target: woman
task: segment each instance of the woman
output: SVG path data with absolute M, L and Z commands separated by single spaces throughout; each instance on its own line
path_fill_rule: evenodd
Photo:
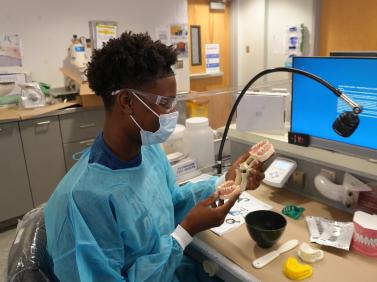
M 147 34 L 135 34 L 128 32 L 115 39 L 110 40 L 102 49 L 95 51 L 87 72 L 89 84 L 96 94 L 102 97 L 106 112 L 104 128 L 92 146 L 62 180 L 48 202 L 45 212 L 45 218 L 48 242 L 47 246 L 54 263 L 54 273 L 62 281 L 193 281 L 205 278 L 202 270 L 197 268 L 191 260 L 184 258 L 183 251 L 196 233 L 221 224 L 238 196 L 218 205 L 215 187 L 221 180 L 216 177 L 194 184 L 190 183 L 178 188 L 175 176 L 166 157 L 159 144 L 165 141 L 175 128 L 178 114 L 175 109 L 176 99 L 176 82 L 171 66 L 177 61 L 175 50 L 158 41 L 154 42 Z M 256 188 L 263 177 L 258 167 L 250 176 L 249 189 Z M 234 180 L 234 168 L 225 178 Z

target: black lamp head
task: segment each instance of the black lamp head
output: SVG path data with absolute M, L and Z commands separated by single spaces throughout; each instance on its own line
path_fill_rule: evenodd
M 334 131 L 339 135 L 343 137 L 348 137 L 353 134 L 353 133 L 357 128 L 359 124 L 359 119 L 358 115 L 350 111 L 346 111 L 339 115 L 339 116 L 334 122 L 332 126 Z

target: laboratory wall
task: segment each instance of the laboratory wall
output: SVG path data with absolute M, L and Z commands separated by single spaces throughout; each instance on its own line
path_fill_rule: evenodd
M 342 51 L 347 50 L 356 51 L 377 50 L 377 35 L 376 31 L 377 21 L 377 0 L 330 0 L 323 0 L 321 4 L 320 48 L 320 54 L 324 56 L 329 55 L 330 51 Z
M 265 63 L 265 40 L 266 36 L 265 32 L 266 28 L 265 26 L 266 22 L 266 0 L 237 0 L 234 7 L 236 11 L 235 10 L 236 23 L 235 30 L 237 45 L 236 51 L 237 55 L 235 59 L 237 60 L 237 85 L 242 86 L 248 82 L 254 75 L 264 69 Z
M 308 36 L 305 47 L 305 55 L 313 55 L 315 52 L 316 35 L 317 0 L 236 0 L 236 9 L 237 25 L 235 29 L 237 36 L 237 76 L 238 85 L 244 85 L 257 73 L 266 68 L 275 67 L 284 65 L 287 55 L 286 51 L 287 47 L 287 26 L 304 24 Z M 273 74 L 273 80 L 279 80 L 288 77 L 284 74 Z
M 314 49 L 316 6 L 315 6 L 318 1 L 314 0 L 267 0 L 267 23 L 266 27 L 267 29 L 267 56 L 266 68 L 283 66 L 287 56 L 286 54 L 287 42 L 287 32 L 288 26 L 304 24 L 304 46 L 303 55 L 314 55 Z
M 67 49 L 73 34 L 89 37 L 89 28 L 88 21 L 93 20 L 110 20 L 118 22 L 119 32 L 130 30 L 137 32 L 148 32 L 154 37 L 156 27 L 176 23 L 187 23 L 187 0 L 161 0 L 157 1 L 141 0 L 136 1 L 130 0 L 109 0 L 105 1 L 91 0 L 67 0 L 61 1 L 55 0 L 11 1 L 1 0 L 0 17 L 0 36 L 7 33 L 20 35 L 23 53 L 23 67 L 4 68 L 0 66 L 0 71 L 23 71 L 30 72 L 34 80 L 46 82 L 54 86 L 63 86 L 63 76 L 59 70 L 67 53 Z M 189 85 L 188 77 L 189 67 L 187 58 L 184 62 L 184 68 L 179 76 L 187 79 L 184 84 Z

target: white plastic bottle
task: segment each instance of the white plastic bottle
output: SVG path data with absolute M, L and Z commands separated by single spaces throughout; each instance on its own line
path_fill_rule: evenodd
M 166 154 L 170 154 L 179 152 L 185 155 L 187 153 L 185 150 L 183 142 L 184 137 L 186 129 L 185 126 L 182 125 L 178 123 L 174 131 L 171 136 L 167 139 L 167 141 L 163 143 L 163 147 L 165 151 Z
M 85 68 L 86 59 L 85 54 L 85 49 L 81 42 L 77 37 L 77 35 L 73 35 L 72 44 L 70 48 L 71 54 L 71 63 L 80 69 Z
M 186 120 L 186 132 L 184 138 L 184 142 L 187 149 L 188 149 L 189 155 L 197 160 L 198 167 L 201 168 L 208 167 L 214 165 L 215 161 L 214 148 L 214 141 L 213 132 L 211 128 L 209 127 L 208 118 L 204 117 L 194 117 Z
M 91 39 L 87 38 L 85 41 L 85 53 L 86 61 L 88 61 L 89 62 L 91 58 L 92 54 L 92 48 Z

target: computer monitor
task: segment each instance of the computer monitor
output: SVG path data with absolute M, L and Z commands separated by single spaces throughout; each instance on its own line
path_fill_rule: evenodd
M 363 107 L 363 111 L 360 115 L 360 125 L 350 137 L 342 137 L 336 134 L 332 128 L 332 124 L 339 114 L 345 110 L 350 111 L 352 110 L 345 102 L 340 99 L 329 90 L 317 82 L 313 80 L 298 74 L 293 74 L 292 85 L 292 104 L 291 131 L 308 134 L 312 137 L 310 142 L 314 146 L 319 147 L 368 158 L 377 159 L 377 58 L 325 57 L 293 57 L 293 67 L 310 72 L 324 79 L 337 88 Z
M 330 54 L 330 56 L 345 57 L 377 57 L 377 51 L 331 51 Z

